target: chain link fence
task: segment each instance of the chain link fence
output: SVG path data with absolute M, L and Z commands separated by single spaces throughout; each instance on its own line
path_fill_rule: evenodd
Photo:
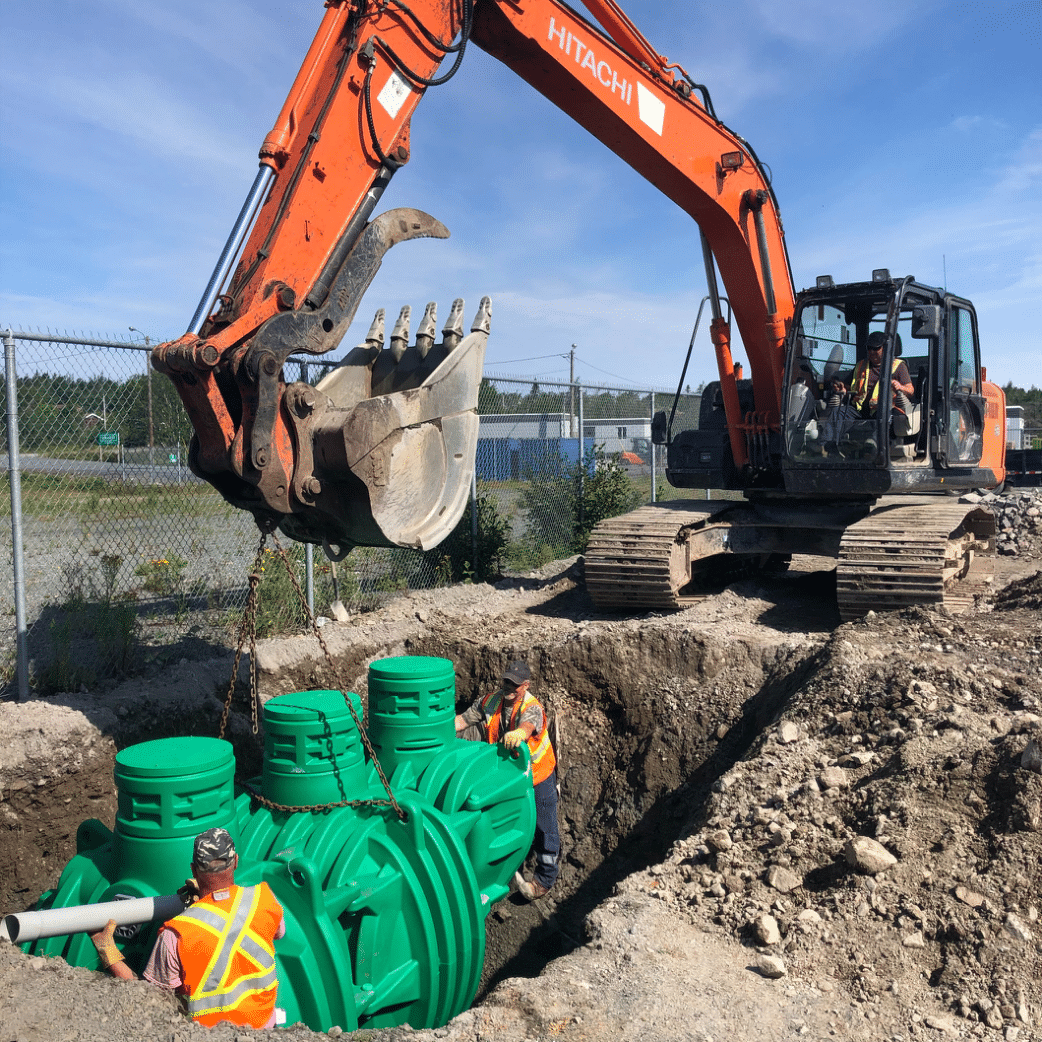
M 72 691 L 146 666 L 226 648 L 235 642 L 260 537 L 251 516 L 226 504 L 211 486 L 192 475 L 186 464 L 191 426 L 170 381 L 151 370 L 149 338 L 131 342 L 19 332 L 5 334 L 8 448 L 2 463 L 8 487 L 0 505 L 11 523 L 3 525 L 7 561 L 2 592 L 8 623 L 2 632 L 6 688 Z M 483 380 L 479 405 L 481 420 L 473 499 L 457 531 L 432 552 L 358 548 L 337 566 L 309 547 L 282 541 L 317 614 L 328 613 L 335 599 L 354 611 L 375 607 L 399 590 L 528 570 L 579 551 L 596 515 L 622 512 L 657 498 L 705 495 L 668 489 L 664 475 L 664 450 L 651 444 L 651 414 L 672 407 L 671 393 L 490 377 Z M 299 631 L 306 620 L 276 552 L 269 548 L 261 559 L 259 635 Z M 697 423 L 698 396 L 682 396 L 673 429 Z M 316 384 L 329 364 L 311 362 L 288 376 Z
M 503 559 L 508 569 L 521 571 L 582 551 L 590 529 L 596 521 L 663 498 L 705 495 L 672 489 L 665 481 L 665 449 L 651 442 L 651 425 L 654 412 L 672 407 L 673 395 L 669 392 L 492 377 L 483 380 L 479 404 L 481 426 L 475 467 L 479 493 L 489 497 L 509 529 Z M 675 423 L 697 425 L 699 396 L 682 395 Z

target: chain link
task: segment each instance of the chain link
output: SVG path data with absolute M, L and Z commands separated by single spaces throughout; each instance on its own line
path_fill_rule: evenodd
M 335 803 L 331 803 L 311 805 L 283 805 L 269 799 L 258 792 L 247 783 L 243 782 L 241 786 L 250 796 L 256 802 L 272 810 L 293 813 L 320 813 L 347 806 L 355 808 L 379 806 L 390 807 L 396 807 L 400 814 L 400 807 L 391 799 L 387 800 L 369 799 L 342 800 Z
M 281 556 L 291 583 L 296 591 L 301 605 L 333 675 L 334 679 L 357 728 L 365 750 L 375 768 L 391 804 L 400 820 L 405 820 L 406 815 L 396 800 L 364 726 L 346 692 L 346 687 L 309 605 L 287 554 L 276 533 L 272 532 L 272 538 Z
M 258 734 L 256 702 L 257 698 L 256 675 L 256 617 L 261 568 L 268 533 L 262 529 L 253 567 L 248 577 L 249 592 L 240 625 L 238 643 L 234 659 L 230 681 L 221 719 L 218 737 L 223 740 L 225 732 L 238 676 L 243 648 L 248 637 L 250 641 L 251 651 L 251 700 L 253 704 L 253 733 Z
M 407 815 L 395 798 L 369 737 L 346 691 L 346 687 L 314 617 L 287 553 L 273 528 L 270 533 L 304 613 L 319 644 L 357 729 L 365 750 L 376 770 L 387 796 L 388 800 L 344 800 L 328 804 L 289 806 L 276 803 L 258 793 L 245 783 L 240 783 L 255 801 L 273 810 L 291 813 L 318 813 L 341 807 L 391 806 L 400 820 L 404 821 Z M 249 576 L 249 593 L 240 626 L 239 637 L 227 696 L 224 704 L 218 738 L 224 738 L 243 651 L 247 638 L 250 645 L 250 669 L 252 734 L 257 735 L 259 731 L 259 707 L 260 703 L 256 646 L 256 625 L 260 582 L 268 531 L 262 528 L 255 561 Z

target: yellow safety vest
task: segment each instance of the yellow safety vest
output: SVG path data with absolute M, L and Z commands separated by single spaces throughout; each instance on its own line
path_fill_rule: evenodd
M 857 363 L 852 386 L 854 408 L 861 410 L 865 404 L 870 368 L 866 360 L 862 360 Z M 880 381 L 878 379 L 872 389 L 872 394 L 868 396 L 871 409 L 874 413 L 878 406 L 878 401 Z M 900 359 L 892 359 L 891 379 L 901 364 Z

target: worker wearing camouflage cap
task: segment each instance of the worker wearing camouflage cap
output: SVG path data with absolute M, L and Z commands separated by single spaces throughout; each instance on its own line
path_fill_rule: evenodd
M 523 742 L 527 742 L 531 755 L 531 764 L 536 806 L 536 828 L 532 850 L 537 857 L 533 880 L 526 879 L 518 873 L 515 877 L 519 892 L 530 901 L 546 895 L 557 879 L 561 847 L 558 826 L 558 802 L 555 752 L 549 738 L 546 713 L 537 699 L 529 691 L 532 670 L 523 661 L 514 661 L 504 670 L 499 688 L 479 698 L 466 710 L 455 718 L 456 732 L 464 739 L 500 743 L 510 749 L 516 748 Z
M 224 828 L 211 828 L 198 835 L 193 846 L 192 877 L 179 893 L 192 902 L 183 913 L 163 924 L 143 974 L 145 980 L 181 994 L 193 1019 L 206 1026 L 225 1022 L 258 1028 L 275 1027 L 277 984 L 274 941 L 285 935 L 283 910 L 265 882 L 244 888 L 233 883 L 238 857 L 231 835 Z M 113 936 L 117 924 L 111 919 L 104 930 L 91 936 L 103 966 L 120 979 L 135 979 L 135 973 L 127 966 Z

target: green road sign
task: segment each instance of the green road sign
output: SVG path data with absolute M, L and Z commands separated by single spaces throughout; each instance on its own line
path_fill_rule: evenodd
M 115 431 L 103 431 L 98 433 L 97 442 L 98 446 L 115 446 L 119 444 L 119 433 Z

